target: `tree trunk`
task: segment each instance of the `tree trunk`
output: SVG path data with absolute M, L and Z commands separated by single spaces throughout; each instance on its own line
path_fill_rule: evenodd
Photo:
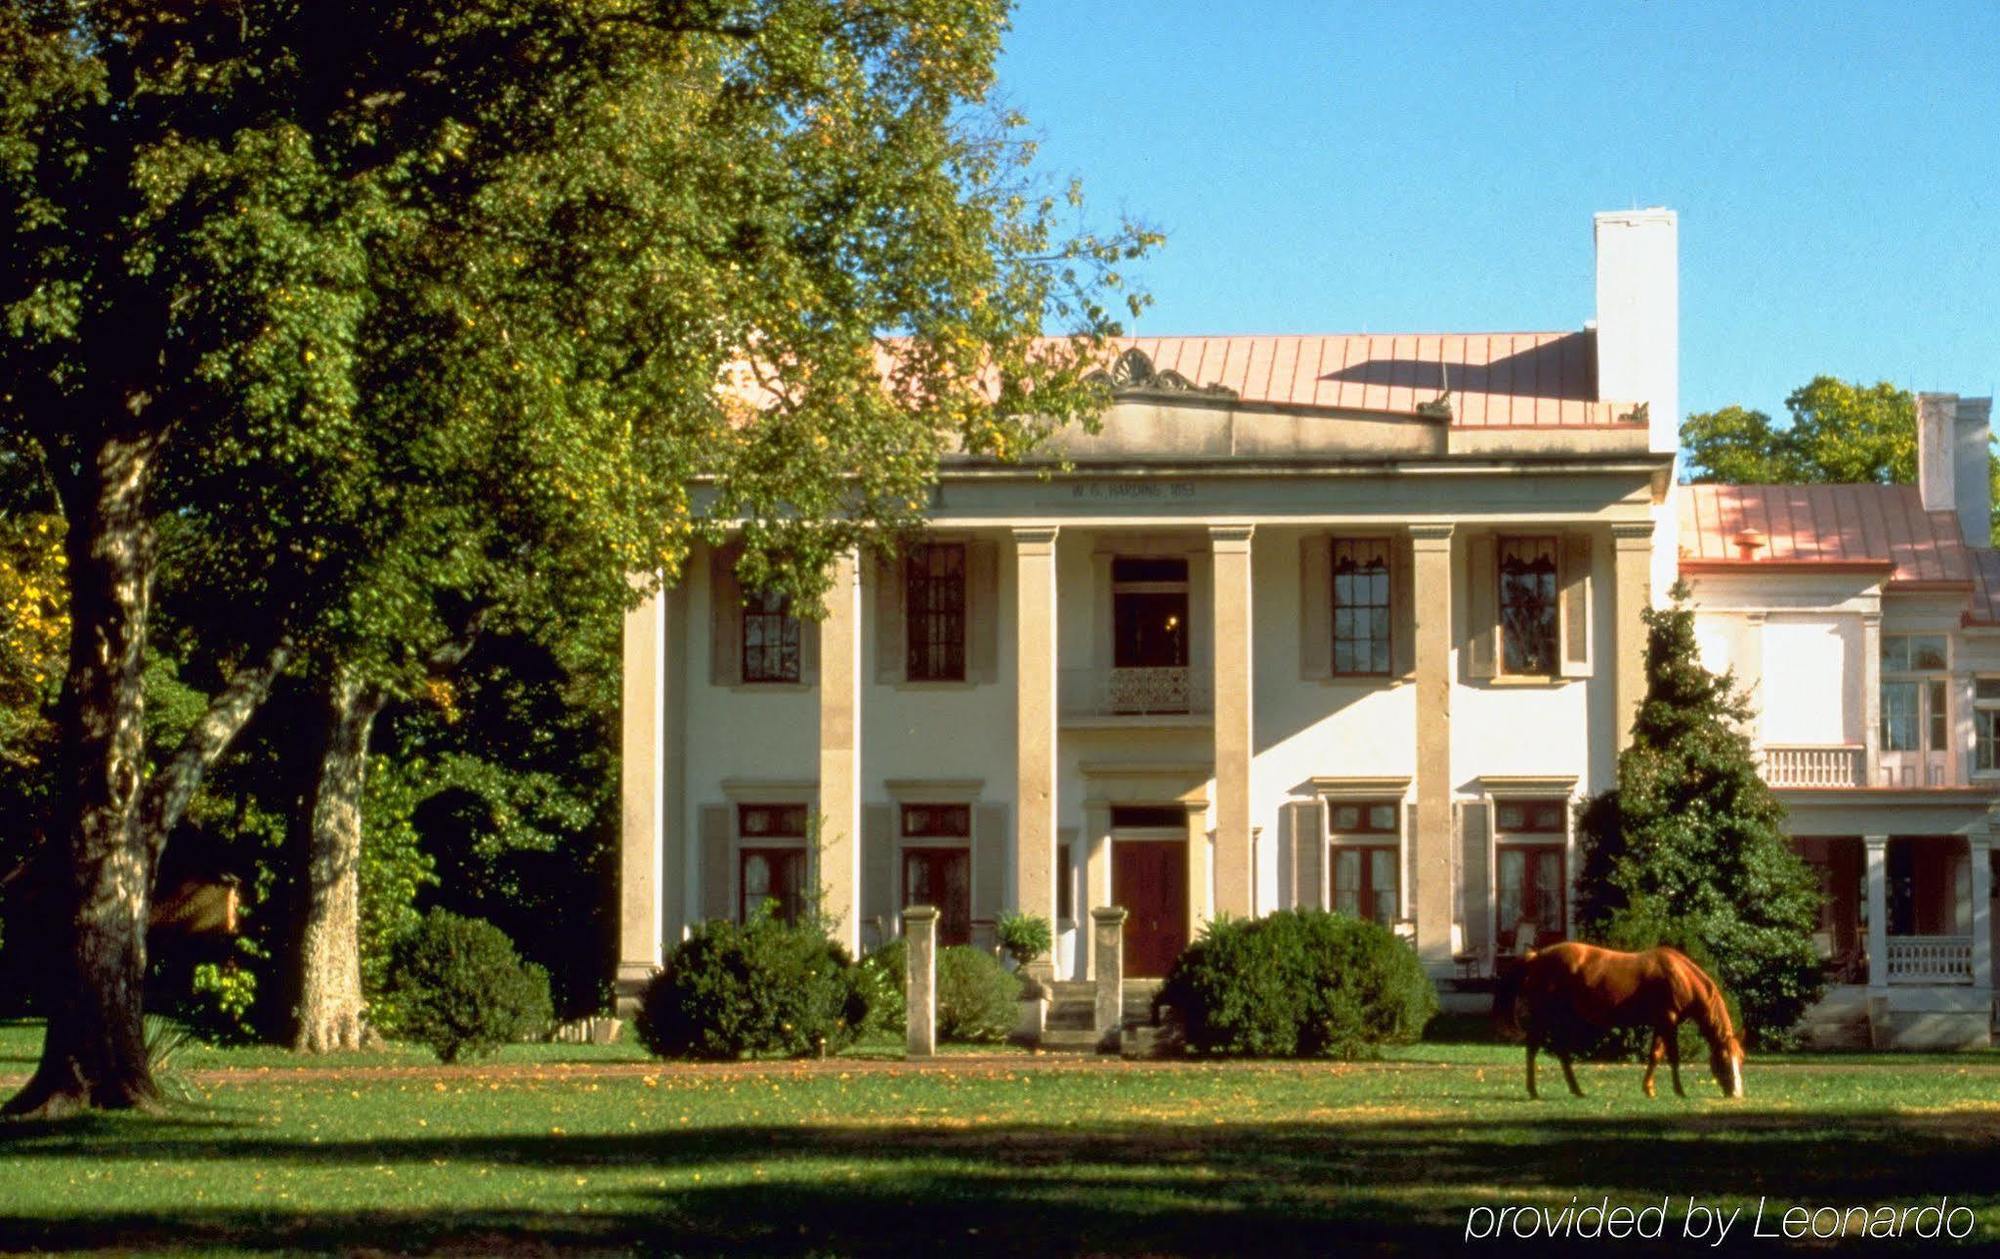
M 306 860 L 307 884 L 298 958 L 296 1052 L 320 1053 L 359 1048 L 365 1033 L 359 963 L 358 912 L 363 800 L 368 742 L 372 725 L 385 700 L 381 689 L 361 683 L 348 669 L 336 670 L 329 702 L 327 736 L 314 787 Z
M 61 712 L 62 765 L 57 834 L 65 836 L 71 851 L 52 890 L 68 938 L 49 973 L 48 1026 L 38 1069 L 0 1114 L 54 1116 L 87 1107 L 151 1107 L 160 1098 L 146 1055 L 142 1007 L 146 959 L 144 932 L 154 872 L 154 858 L 139 825 L 145 749 L 142 674 L 155 551 L 145 504 L 161 434 L 111 435 L 83 451 L 74 474 L 63 477 L 71 639 Z

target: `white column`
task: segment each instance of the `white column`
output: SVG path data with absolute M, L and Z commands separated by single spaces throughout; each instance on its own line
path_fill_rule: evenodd
M 666 830 L 665 767 L 667 698 L 670 681 L 667 650 L 668 592 L 657 590 L 625 614 L 623 629 L 619 954 L 616 988 L 621 1000 L 632 1000 L 663 961 L 663 855 Z
M 1016 619 L 1017 639 L 1015 904 L 1017 911 L 1055 921 L 1054 869 L 1057 834 L 1057 649 L 1058 641 L 1055 527 L 1013 529 L 1016 557 Z M 1053 975 L 1051 958 L 1031 964 L 1044 981 Z
M 832 937 L 854 955 L 859 953 L 861 810 L 860 749 L 861 592 L 858 558 L 852 551 L 835 560 L 824 620 L 820 624 L 819 834 L 816 866 L 823 910 L 830 920 Z
M 1654 525 L 1650 522 L 1613 524 L 1612 531 L 1614 548 L 1614 653 L 1613 684 L 1616 745 L 1621 751 L 1631 743 L 1633 724 L 1647 689 L 1645 662 L 1647 631 L 1642 615 L 1651 598 L 1651 566 Z
M 1992 835 L 1990 831 L 1980 830 L 1967 835 L 1971 869 L 1970 881 L 1973 983 L 1977 991 L 1991 994 L 1994 985 L 1992 945 L 1991 907 L 1991 871 L 1990 858 Z
M 1111 862 L 1110 805 L 1106 800 L 1086 800 L 1084 807 L 1085 831 L 1085 913 L 1079 917 L 1085 921 L 1096 921 L 1091 917 L 1097 910 L 1111 906 Z M 1091 941 L 1086 950 L 1083 978 L 1096 978 L 1098 971 L 1097 932 L 1080 932 Z
M 1862 659 L 1861 663 L 1864 760 L 1861 785 L 1873 786 L 1881 784 L 1879 764 L 1880 716 L 1880 643 L 1881 617 L 1879 611 L 1862 615 Z
M 1868 910 L 1868 985 L 1872 990 L 1885 991 L 1888 983 L 1887 943 L 1887 886 L 1886 856 L 1888 837 L 1880 835 L 1863 836 L 1866 853 L 1866 886 Z
M 1216 828 L 1213 909 L 1241 918 L 1252 913 L 1251 762 L 1253 753 L 1252 526 L 1211 526 L 1213 637 L 1214 753 Z M 1191 898 L 1199 900 L 1202 883 L 1190 883 Z
M 1416 846 L 1416 880 L 1411 904 L 1419 956 L 1433 975 L 1451 974 L 1453 905 L 1452 900 L 1454 834 L 1452 807 L 1450 702 L 1451 698 L 1452 525 L 1412 525 L 1415 675 L 1417 831 L 1411 840 Z

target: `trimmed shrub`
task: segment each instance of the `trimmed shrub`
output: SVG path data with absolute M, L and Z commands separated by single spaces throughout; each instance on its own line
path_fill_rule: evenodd
M 937 963 L 938 1035 L 941 1040 L 967 1042 L 995 1042 L 1005 1039 L 1018 1023 L 1021 981 L 990 954 L 967 944 L 940 949 Z
M 750 1055 L 775 1054 L 797 1057 L 840 1052 L 855 1041 L 869 1021 L 868 987 L 860 968 L 850 964 L 847 953 L 814 927 L 791 925 L 765 914 L 744 925 L 718 920 L 704 924 L 679 946 L 644 991 L 636 1031 L 650 1053 L 660 1057 L 734 1059 Z
M 869 1034 L 888 1035 L 900 1040 L 905 1033 L 907 1006 L 905 988 L 904 943 L 899 938 L 864 956 L 856 965 L 856 985 L 861 991 L 868 1009 L 864 1032 Z
M 445 1064 L 485 1054 L 506 1043 L 548 1033 L 553 1017 L 547 974 L 541 967 L 521 961 L 508 937 L 490 923 L 433 908 L 395 947 L 385 983 L 396 1013 L 391 1032 L 430 1047 Z
M 1354 1058 L 1372 1055 L 1381 1045 L 1414 1042 L 1438 1009 L 1435 990 L 1412 949 L 1386 929 L 1362 920 L 1318 910 L 1292 910 L 1254 919 L 1219 918 L 1177 959 L 1154 1004 L 1172 1009 L 1183 1022 L 1187 1046 L 1194 1052 L 1216 1056 Z

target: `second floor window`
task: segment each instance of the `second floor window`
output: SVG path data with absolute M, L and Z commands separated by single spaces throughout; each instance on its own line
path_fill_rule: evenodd
M 742 680 L 747 683 L 764 682 L 796 683 L 800 681 L 800 621 L 792 615 L 789 596 L 757 591 L 746 596 L 742 622 Z
M 1974 718 L 1976 756 L 1975 767 L 1979 772 L 2000 772 L 2000 678 L 1978 678 L 1975 683 Z
M 1557 540 L 1552 537 L 1502 537 L 1497 543 L 1498 601 L 1502 643 L 1501 672 L 1508 675 L 1551 676 L 1557 674 L 1559 637 L 1558 562 Z
M 1391 606 L 1388 540 L 1384 539 L 1335 539 L 1332 544 L 1332 597 L 1333 641 L 1332 672 L 1338 675 L 1388 675 L 1391 671 Z
M 963 681 L 966 675 L 966 547 L 962 544 L 928 544 L 914 547 L 905 560 L 905 604 L 907 620 L 907 678 L 914 681 Z
M 1880 747 L 1885 752 L 1941 752 L 1949 746 L 1948 726 L 1949 710 L 1945 672 L 1948 666 L 1946 641 L 1941 635 L 1884 635 L 1881 640 Z

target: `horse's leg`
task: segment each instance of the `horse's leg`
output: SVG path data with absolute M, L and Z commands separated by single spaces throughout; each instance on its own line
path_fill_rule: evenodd
M 1584 1096 L 1573 1070 L 1571 1054 L 1566 1051 L 1558 1051 L 1558 1055 L 1564 1076 L 1570 1090 L 1574 1096 L 1580 1097 Z
M 1665 1037 L 1657 1029 L 1648 1054 L 1647 1065 L 1642 1082 L 1642 1090 L 1648 1098 L 1656 1097 L 1655 1073 L 1665 1050 Z
M 1539 1100 L 1536 1081 L 1536 1060 L 1539 1044 L 1536 1037 L 1530 1032 L 1526 1048 L 1526 1078 L 1527 1090 L 1531 1100 Z
M 1678 1028 L 1677 1024 L 1670 1022 L 1664 1035 L 1668 1060 L 1675 1093 L 1681 1097 L 1686 1096 L 1681 1079 Z

